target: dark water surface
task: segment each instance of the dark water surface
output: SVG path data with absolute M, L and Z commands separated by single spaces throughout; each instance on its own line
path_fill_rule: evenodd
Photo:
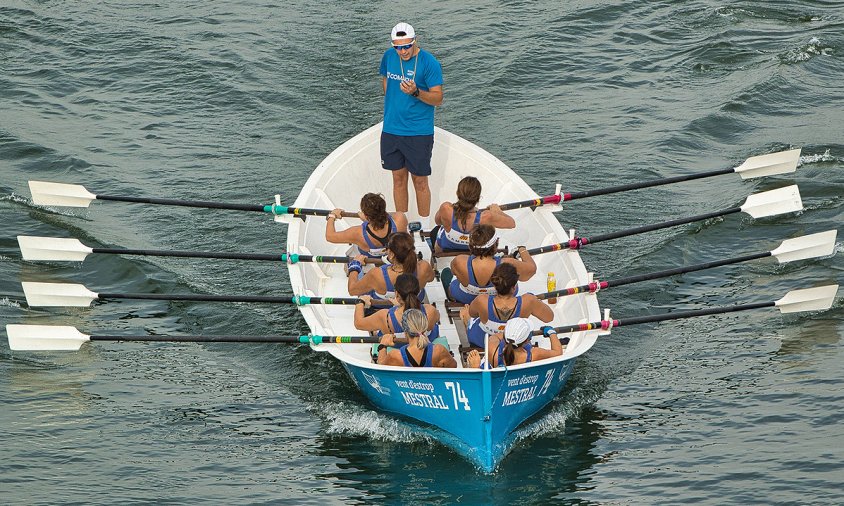
M 32 205 L 26 183 L 30 179 L 83 183 L 94 193 L 265 203 L 278 192 L 290 203 L 312 170 L 334 147 L 381 119 L 381 97 L 377 66 L 392 24 L 407 19 L 444 65 L 446 99 L 436 124 L 478 143 L 511 166 L 542 195 L 557 181 L 574 191 L 736 165 L 751 155 L 802 146 L 801 167 L 792 175 L 744 182 L 732 176 L 573 202 L 560 218 L 586 236 L 740 205 L 749 193 L 799 183 L 806 209 L 802 214 L 757 220 L 738 215 L 597 245 L 582 252 L 586 264 L 604 279 L 773 249 L 786 238 L 841 227 L 844 192 L 844 5 L 832 1 L 554 2 L 78 2 L 2 0 L 0 15 L 0 323 L 71 324 L 88 333 L 299 333 L 306 325 L 292 307 L 129 301 L 96 304 L 91 308 L 28 308 L 19 281 L 75 281 L 100 292 L 289 293 L 283 266 L 230 261 L 92 256 L 82 265 L 22 262 L 15 235 L 75 237 L 91 246 L 226 251 L 281 251 L 286 230 L 265 216 L 100 202 L 87 209 L 45 209 Z M 0 500 L 4 503 L 467 503 L 844 503 L 844 305 L 839 297 L 828 313 L 787 315 L 765 310 L 615 330 L 579 361 L 569 387 L 550 408 L 519 431 L 522 438 L 494 475 L 484 475 L 419 428 L 372 410 L 335 360 L 304 347 L 253 345 L 96 344 L 76 353 L 12 353 L 0 342 Z M 609 290 L 599 296 L 616 318 L 675 310 L 778 299 L 789 290 L 842 281 L 841 243 L 836 257 L 779 266 L 768 260 Z

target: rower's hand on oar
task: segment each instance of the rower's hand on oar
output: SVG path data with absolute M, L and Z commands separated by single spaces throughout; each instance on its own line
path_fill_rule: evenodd
M 395 343 L 394 344 L 395 334 L 389 333 L 391 334 L 385 334 L 381 337 L 380 342 L 380 343 L 389 347 L 394 347 Z
M 502 214 L 503 212 L 500 206 L 501 205 L 495 204 L 493 203 L 488 206 L 488 209 L 494 213 L 498 214 Z
M 335 208 L 330 212 L 326 215 L 326 220 L 330 219 L 331 218 L 337 219 L 341 219 L 344 211 L 343 210 L 339 208 Z
M 348 277 L 352 271 L 359 274 L 362 270 L 363 262 L 357 258 L 351 258 L 345 266 L 345 272 Z M 358 255 L 361 257 L 363 255 Z
M 359 296 L 359 298 L 363 303 L 364 308 L 367 309 L 371 307 L 372 303 L 372 297 L 369 295 L 363 295 Z

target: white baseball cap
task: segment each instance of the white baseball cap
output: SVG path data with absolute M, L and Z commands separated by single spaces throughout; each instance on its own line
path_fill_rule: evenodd
M 507 321 L 504 332 L 504 336 L 506 340 L 517 346 L 521 345 L 523 343 L 530 337 L 533 330 L 532 325 L 528 319 L 524 318 L 514 318 Z
M 404 22 L 400 22 L 393 27 L 391 33 L 391 39 L 393 40 L 409 38 L 415 38 L 415 31 L 413 27 L 409 24 Z

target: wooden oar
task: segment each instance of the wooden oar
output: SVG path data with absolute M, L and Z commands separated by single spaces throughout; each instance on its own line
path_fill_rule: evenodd
M 576 237 L 566 242 L 529 249 L 528 252 L 533 255 L 568 249 L 578 249 L 585 245 L 638 234 L 694 222 L 741 212 L 747 213 L 754 218 L 759 218 L 800 211 L 803 207 L 798 188 L 795 184 L 787 187 L 755 194 L 748 197 L 742 206 L 685 218 L 677 219 L 655 224 L 623 230 L 616 232 L 594 236 L 590 238 Z
M 698 264 L 633 276 L 604 281 L 596 281 L 585 285 L 538 294 L 537 298 L 544 299 L 598 291 L 603 289 L 676 275 L 774 256 L 780 264 L 800 260 L 828 256 L 834 253 L 837 231 L 831 230 L 824 232 L 803 236 L 783 241 L 780 246 L 771 251 Z
M 744 179 L 790 173 L 796 170 L 800 155 L 802 149 L 795 149 L 751 157 L 737 167 L 704 172 L 682 176 L 678 176 L 599 189 L 568 193 L 563 194 L 562 200 L 566 201 L 639 189 L 670 184 L 680 182 L 705 178 L 732 173 L 737 173 Z
M 114 248 L 94 248 L 86 246 L 77 239 L 24 236 L 17 236 L 23 259 L 30 261 L 82 261 L 90 254 L 107 254 L 175 257 L 273 261 L 294 263 L 303 262 L 334 263 L 346 264 L 350 259 L 345 256 L 302 255 L 293 253 L 269 254 L 241 253 L 226 253 L 183 251 L 172 251 Z M 366 259 L 366 263 L 380 265 L 384 262 L 379 259 Z
M 24 325 L 9 324 L 6 328 L 10 349 L 14 351 L 76 351 L 87 341 L 159 342 L 260 343 L 282 343 L 323 344 L 332 343 L 345 344 L 360 343 L 369 344 L 381 342 L 379 336 L 335 336 L 303 335 L 299 336 L 269 335 L 246 336 L 242 335 L 192 336 L 138 335 L 131 336 L 109 335 L 86 335 L 71 326 Z M 397 343 L 406 341 L 395 340 Z
M 789 313 L 809 311 L 823 311 L 829 309 L 833 304 L 839 285 L 827 285 L 815 288 L 794 290 L 789 292 L 783 297 L 775 301 L 711 308 L 621 319 L 607 319 L 596 322 L 565 326 L 555 327 L 556 333 L 563 333 L 600 330 L 607 332 L 615 327 L 672 320 L 727 313 L 771 307 L 776 307 L 782 313 Z M 534 335 L 540 335 L 542 331 L 534 331 Z
M 281 215 L 289 214 L 297 216 L 327 216 L 332 210 L 299 208 L 284 206 L 278 204 L 264 205 L 227 203 L 206 201 L 195 201 L 145 197 L 113 196 L 91 193 L 83 185 L 37 181 L 28 181 L 34 204 L 45 206 L 88 207 L 93 200 L 101 200 L 188 207 L 259 212 Z M 350 212 L 342 212 L 343 217 L 357 218 L 359 214 Z
M 94 300 L 123 299 L 222 302 L 267 303 L 305 305 L 321 304 L 332 305 L 353 305 L 363 302 L 358 298 L 324 297 L 311 297 L 299 295 L 275 296 L 253 296 L 190 294 L 113 293 L 98 293 L 91 291 L 82 284 L 62 283 L 21 282 L 28 305 L 32 307 L 88 307 Z M 391 305 L 390 301 L 372 300 L 373 305 L 384 306 Z

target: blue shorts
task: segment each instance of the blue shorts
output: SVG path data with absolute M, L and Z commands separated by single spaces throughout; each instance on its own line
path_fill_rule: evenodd
M 433 135 L 407 136 L 400 136 L 382 132 L 380 146 L 382 168 L 393 171 L 405 168 L 412 174 L 418 176 L 429 176 L 431 172 L 431 160 L 433 144 Z

